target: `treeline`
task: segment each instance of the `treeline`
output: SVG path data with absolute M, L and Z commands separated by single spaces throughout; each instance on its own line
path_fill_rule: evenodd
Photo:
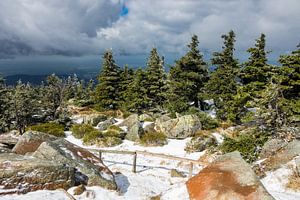
M 291 124 L 298 125 L 300 120 L 300 103 L 299 99 L 300 81 L 300 46 L 294 51 L 287 55 L 281 55 L 279 59 L 280 67 L 268 64 L 267 56 L 268 52 L 265 48 L 265 35 L 261 34 L 252 47 L 248 49 L 249 57 L 248 62 L 240 63 L 234 56 L 235 33 L 231 31 L 227 34 L 221 36 L 224 42 L 221 51 L 213 53 L 210 63 L 204 60 L 199 48 L 199 43 L 196 35 L 192 36 L 191 41 L 188 45 L 188 52 L 173 65 L 168 74 L 164 68 L 164 57 L 158 54 L 157 49 L 153 48 L 147 60 L 146 67 L 135 70 L 126 65 L 122 69 L 115 63 L 112 50 L 104 53 L 102 67 L 98 78 L 98 83 L 94 85 L 93 80 L 88 83 L 78 80 L 76 76 L 65 79 L 61 79 L 54 75 L 49 76 L 44 84 L 36 87 L 19 82 L 15 87 L 6 87 L 2 79 L 0 86 L 0 132 L 15 126 L 22 131 L 29 124 L 34 123 L 34 116 L 42 116 L 43 120 L 59 120 L 64 121 L 64 108 L 71 98 L 75 104 L 83 106 L 92 106 L 98 110 L 120 110 L 137 113 L 152 112 L 176 114 L 200 113 L 211 108 L 209 101 L 213 100 L 218 120 L 227 120 L 237 124 L 252 122 L 258 123 L 273 129 Z M 210 65 L 214 66 L 215 70 L 209 71 Z

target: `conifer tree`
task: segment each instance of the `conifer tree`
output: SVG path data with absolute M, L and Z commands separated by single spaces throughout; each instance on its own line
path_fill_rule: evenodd
M 54 74 L 48 76 L 46 82 L 46 86 L 43 87 L 42 95 L 44 107 L 47 112 L 47 115 L 51 117 L 51 119 L 55 119 L 58 115 L 59 108 L 62 108 L 67 98 L 66 92 L 67 90 L 67 86 L 66 81 L 60 78 Z
M 149 105 L 151 108 L 155 108 L 157 106 L 161 107 L 165 104 L 164 103 L 166 96 L 166 89 L 167 91 L 166 82 L 166 75 L 164 69 L 164 62 L 163 57 L 160 57 L 158 53 L 156 48 L 153 48 L 148 59 L 146 71 L 147 79 L 147 94 L 149 101 L 150 99 Z
M 118 66 L 116 64 L 114 60 L 112 51 L 106 51 L 103 57 L 103 62 L 101 71 L 98 77 L 99 82 L 96 87 L 94 96 L 94 100 L 97 108 L 100 109 L 115 109 L 119 107 L 120 99 L 121 99 L 120 94 L 120 70 Z
M 17 84 L 13 90 L 10 98 L 11 102 L 11 106 L 10 110 L 12 115 L 12 117 L 15 122 L 15 128 L 18 129 L 21 134 L 24 133 L 25 129 L 28 125 L 32 123 L 32 118 L 34 114 L 35 114 L 37 110 L 36 103 L 36 98 L 34 95 L 34 91 L 30 84 L 24 84 L 20 81 L 18 81 Z
M 224 45 L 221 52 L 217 52 L 213 53 L 212 64 L 217 67 L 214 72 L 212 72 L 211 76 L 207 84 L 206 83 L 205 89 L 208 98 L 213 98 L 214 102 L 217 109 L 217 115 L 220 119 L 224 120 L 229 118 L 230 108 L 231 110 L 231 104 L 233 100 L 233 96 L 237 93 L 237 85 L 236 76 L 239 68 L 238 64 L 238 60 L 234 58 L 234 52 L 235 34 L 232 30 L 226 35 L 221 35 L 224 41 Z
M 148 92 L 147 85 L 147 76 L 145 71 L 140 68 L 135 71 L 133 80 L 129 85 L 127 89 L 127 98 L 125 103 L 127 110 L 134 112 L 141 113 L 144 109 L 149 109 L 150 101 L 147 95 L 147 90 Z
M 239 77 L 242 85 L 238 88 L 237 95 L 235 95 L 231 112 L 231 119 L 237 122 L 243 121 L 245 122 L 251 119 L 251 115 L 255 113 L 249 111 L 249 108 L 254 108 L 255 104 L 253 100 L 259 98 L 260 94 L 260 91 L 266 87 L 270 80 L 274 71 L 273 67 L 267 64 L 267 57 L 266 57 L 268 53 L 265 49 L 266 44 L 265 39 L 265 35 L 261 33 L 260 37 L 256 41 L 255 46 L 248 49 L 247 51 L 250 55 L 248 62 L 244 63 L 243 67 L 239 73 Z
M 0 75 L 0 133 L 5 132 L 9 126 L 10 117 L 9 108 L 9 101 L 8 96 L 9 92 L 5 84 L 5 82 L 4 78 Z
M 121 70 L 121 72 L 120 79 L 121 77 L 120 86 L 120 93 L 122 104 L 123 109 L 127 109 L 126 106 L 130 98 L 131 92 L 130 94 L 129 88 L 132 82 L 133 82 L 134 76 L 134 70 L 128 67 L 128 65 L 124 65 L 126 66 Z
M 167 107 L 174 112 L 182 112 L 186 111 L 189 107 L 190 104 L 198 108 L 202 105 L 202 99 L 197 95 L 201 91 L 208 78 L 208 69 L 207 65 L 204 61 L 202 56 L 198 48 L 198 38 L 196 35 L 192 35 L 191 43 L 188 45 L 189 51 L 182 58 L 175 62 L 175 66 L 171 67 L 170 72 L 169 90 L 168 99 L 168 103 Z
M 287 119 L 287 123 L 300 123 L 300 43 L 297 47 L 298 49 L 294 51 L 290 54 L 288 55 L 284 55 L 280 56 L 279 62 L 283 65 L 282 66 L 279 71 L 279 76 L 277 77 L 277 81 L 282 88 L 282 95 L 285 99 L 284 105 L 284 109 Z

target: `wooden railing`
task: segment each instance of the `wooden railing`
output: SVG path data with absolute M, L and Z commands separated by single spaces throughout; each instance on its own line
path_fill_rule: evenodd
M 131 151 L 121 150 L 123 151 L 118 150 L 114 150 L 96 149 L 92 149 L 88 148 L 87 150 L 93 151 L 95 152 L 99 152 L 99 156 L 101 160 L 102 159 L 102 155 L 103 153 L 116 154 L 121 154 L 132 155 L 133 157 L 132 172 L 136 173 L 137 155 L 140 154 L 140 155 L 156 157 L 172 160 L 180 161 L 182 162 L 186 162 L 190 164 L 189 167 L 189 177 L 192 177 L 193 173 L 194 164 L 203 165 L 204 165 L 204 163 L 197 160 L 196 160 L 169 155 L 159 153 L 155 153 L 143 151 Z

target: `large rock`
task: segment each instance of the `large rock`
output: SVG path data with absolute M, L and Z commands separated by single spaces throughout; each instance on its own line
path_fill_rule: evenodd
M 12 131 L 7 133 L 1 134 L 0 135 L 0 143 L 5 144 L 10 146 L 14 146 L 18 141 L 20 136 L 18 132 L 16 131 Z
M 110 126 L 116 123 L 117 121 L 113 118 L 111 118 L 109 119 L 99 123 L 97 126 L 97 129 L 101 131 L 107 130 L 109 126 Z
M 148 114 L 144 114 L 146 113 L 142 114 L 139 116 L 139 120 L 142 121 L 152 121 L 150 122 L 154 121 L 153 117 Z
M 165 121 L 162 122 L 158 120 L 156 122 L 156 127 L 157 131 L 159 131 L 165 133 L 169 139 L 170 138 L 183 139 L 194 135 L 197 131 L 201 129 L 201 123 L 199 119 L 196 115 L 187 115 L 176 118 L 177 119 L 172 119 Z
M 271 156 L 275 154 L 276 154 L 276 152 L 287 145 L 287 142 L 283 141 L 285 140 L 277 139 L 272 139 L 268 141 L 264 144 L 260 153 L 260 159 L 266 158 Z
M 24 193 L 37 190 L 43 189 L 54 190 L 60 188 L 68 189 L 74 185 L 74 173 L 75 171 L 73 167 L 69 167 L 64 165 L 42 159 L 26 156 L 19 155 L 11 153 L 7 153 L 3 154 L 0 154 L 0 185 L 7 189 L 11 189 L 15 188 Z
M 268 193 L 254 173 L 251 168 L 242 158 L 239 152 L 233 152 L 220 157 L 219 159 L 205 168 L 197 175 L 193 177 L 186 183 L 190 198 L 194 200 L 252 200 L 273 200 L 274 198 Z
M 137 123 L 140 123 L 138 114 L 133 114 L 131 115 L 125 119 L 122 123 L 119 124 L 120 127 L 125 126 L 129 128 L 133 126 Z
M 125 139 L 132 141 L 139 141 L 144 132 L 142 127 L 140 123 L 137 123 L 132 126 L 133 127 L 128 128 L 128 132 L 125 137 Z
M 0 143 L 0 153 L 11 153 L 11 150 L 8 145 L 7 145 Z
M 214 137 L 194 137 L 186 144 L 185 151 L 190 152 L 199 152 L 203 151 L 209 147 L 217 144 L 217 143 Z
M 300 154 L 300 141 L 298 140 L 294 140 L 294 141 L 289 143 L 283 148 L 279 150 L 273 155 L 267 158 L 262 162 L 260 164 L 260 168 L 261 168 L 265 171 L 263 172 L 274 170 L 279 168 L 283 165 L 290 161 L 297 156 L 299 156 Z
M 57 163 L 65 164 L 68 166 L 75 167 L 78 172 L 79 176 L 76 177 L 76 182 L 86 184 L 90 186 L 100 186 L 109 189 L 118 189 L 112 172 L 103 164 L 102 160 L 87 150 L 86 150 L 63 139 L 59 139 L 54 141 L 50 141 L 42 143 L 33 155 L 33 156 L 37 158 L 48 159 L 55 161 Z
M 139 120 L 139 116 L 136 114 L 132 114 L 134 115 L 131 115 L 127 118 L 121 123 L 118 125 L 121 127 L 126 127 L 127 131 L 127 133 L 125 137 L 128 140 L 134 141 L 138 141 L 140 139 L 144 132 L 142 126 L 142 125 Z
M 21 154 L 24 155 L 29 152 L 33 152 L 37 150 L 41 143 L 45 142 L 46 141 L 53 141 L 59 138 L 56 137 L 45 133 L 33 131 L 28 131 L 21 136 L 19 140 L 15 146 L 12 151 L 17 154 Z

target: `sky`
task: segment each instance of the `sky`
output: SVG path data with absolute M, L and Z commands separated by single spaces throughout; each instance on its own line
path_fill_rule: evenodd
M 259 37 L 260 33 L 266 33 L 267 49 L 272 51 L 274 55 L 291 51 L 300 43 L 300 0 L 0 0 L 0 59 L 13 58 L 19 56 L 48 55 L 77 56 L 98 55 L 111 48 L 117 54 L 144 54 L 150 52 L 151 48 L 156 47 L 163 54 L 186 52 L 186 45 L 189 41 L 192 34 L 197 34 L 200 41 L 200 48 L 203 52 L 208 53 L 221 50 L 222 43 L 221 36 L 233 29 L 237 34 L 236 51 L 237 57 L 242 56 L 246 49 L 253 46 L 255 39 Z

